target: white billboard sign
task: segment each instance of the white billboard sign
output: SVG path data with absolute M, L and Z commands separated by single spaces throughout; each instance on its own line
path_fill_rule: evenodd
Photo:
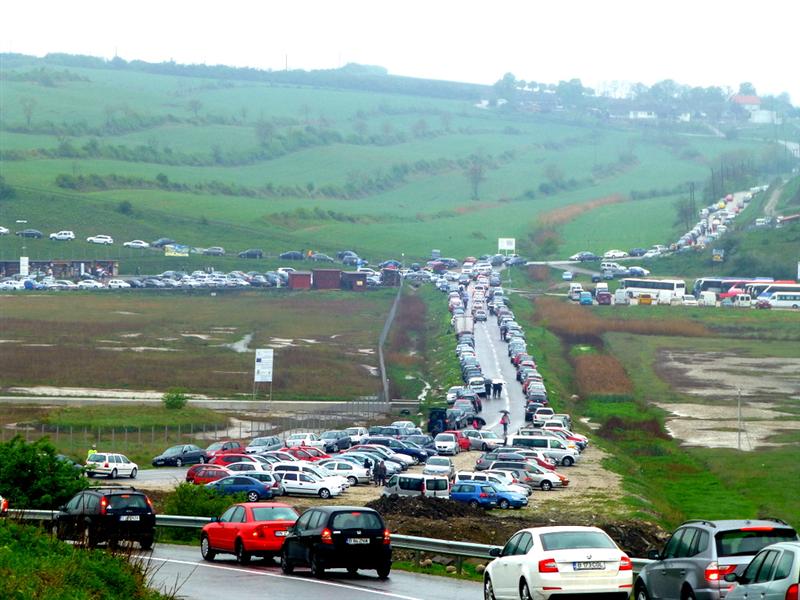
M 25 276 L 29 276 L 29 257 L 23 255 L 20 259 L 20 264 L 19 271 L 20 275 Z
M 257 349 L 255 352 L 255 359 L 254 382 L 258 383 L 263 382 L 272 382 L 273 374 L 273 365 L 274 349 Z
M 511 252 L 515 251 L 515 238 L 498 238 L 498 250 L 501 251 L 511 251 Z

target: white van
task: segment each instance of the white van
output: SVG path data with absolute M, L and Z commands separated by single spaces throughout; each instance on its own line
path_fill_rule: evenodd
M 626 292 L 625 288 L 618 288 L 614 294 L 614 304 L 621 305 L 626 305 L 630 304 L 630 299 Z
M 398 474 L 391 477 L 382 491 L 382 495 L 387 496 L 395 495 L 402 496 L 423 496 L 430 497 L 449 498 L 450 485 L 447 477 L 440 476 L 413 474 Z
M 584 291 L 581 283 L 576 283 L 574 282 L 570 284 L 568 295 L 568 299 L 575 301 L 578 301 L 580 297 L 580 294 Z
M 709 306 L 713 307 L 716 306 L 717 297 L 715 293 L 710 291 L 701 291 L 697 301 L 699 306 Z
M 742 308 L 748 308 L 752 306 L 752 300 L 750 294 L 737 294 L 733 301 L 734 306 Z
M 598 282 L 595 287 L 595 295 L 599 293 L 604 292 L 608 293 L 609 292 L 609 288 L 607 283 L 605 282 Z
M 755 221 L 754 225 L 757 227 L 764 227 L 766 224 L 766 219 L 764 218 L 757 218 Z
M 609 270 L 613 272 L 625 270 L 619 263 L 615 262 L 609 262 L 605 261 L 601 263 L 601 271 Z

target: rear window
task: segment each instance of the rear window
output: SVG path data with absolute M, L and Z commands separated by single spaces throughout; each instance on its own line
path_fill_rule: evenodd
M 797 534 L 793 529 L 789 528 L 759 529 L 755 528 L 750 530 L 743 528 L 743 529 L 717 533 L 715 537 L 717 549 L 717 555 L 721 557 L 755 555 L 766 546 L 780 542 L 797 540 Z
M 149 508 L 145 496 L 138 494 L 114 494 L 114 495 L 105 496 L 108 503 L 107 508 L 110 509 L 126 509 L 130 508 L 143 509 Z
M 87 461 L 88 462 L 106 462 L 107 458 L 105 454 L 99 454 L 95 453 L 95 454 L 90 455 Z
M 334 529 L 383 529 L 383 524 L 380 518 L 376 513 L 370 512 L 353 511 L 351 512 L 335 513 L 330 526 Z
M 616 548 L 614 542 L 605 534 L 601 532 L 591 531 L 573 531 L 569 532 L 558 532 L 542 534 L 541 539 L 543 550 L 550 551 L 570 549 L 595 548 Z
M 254 520 L 259 521 L 282 520 L 296 520 L 298 516 L 294 509 L 287 507 L 257 507 L 252 509 Z
M 428 490 L 437 491 L 445 491 L 448 489 L 448 485 L 447 480 L 443 479 L 430 479 L 426 480 L 426 485 Z

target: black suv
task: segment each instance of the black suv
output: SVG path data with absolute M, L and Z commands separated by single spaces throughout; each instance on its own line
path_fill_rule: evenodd
M 90 488 L 78 493 L 65 505 L 60 507 L 53 523 L 53 533 L 61 540 L 76 540 L 86 547 L 93 547 L 100 543 L 106 542 L 112 547 L 122 540 L 138 541 L 142 549 L 149 550 L 153 545 L 155 526 L 155 513 L 149 497 L 132 487 L 100 487 Z
M 346 568 L 349 574 L 354 575 L 360 569 L 376 569 L 379 578 L 384 579 L 389 576 L 392 561 L 391 554 L 390 535 L 380 514 L 373 509 L 353 506 L 331 506 L 307 509 L 288 531 L 281 551 L 281 568 L 285 574 L 291 574 L 296 566 L 310 566 L 313 577 L 324 578 L 325 570 L 331 568 Z
M 263 251 L 260 249 L 248 249 L 238 253 L 238 258 L 253 259 L 259 259 L 263 258 Z

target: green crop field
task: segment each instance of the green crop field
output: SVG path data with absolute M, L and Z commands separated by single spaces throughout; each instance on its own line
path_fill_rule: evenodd
M 691 180 L 701 181 L 719 155 L 738 150 L 763 151 L 766 141 L 688 136 L 639 129 L 624 122 L 556 114 L 515 113 L 477 108 L 469 101 L 396 94 L 160 75 L 109 68 L 60 67 L 43 60 L 16 60 L 2 67 L 3 104 L 0 113 L 0 172 L 17 196 L 0 202 L 0 225 L 18 229 L 17 220 L 46 233 L 72 228 L 80 239 L 70 246 L 30 239 L 24 245 L 30 258 L 120 258 L 123 272 L 133 272 L 135 265 L 163 264 L 120 249 L 90 248 L 81 239 L 97 233 L 111 234 L 118 242 L 167 236 L 194 246 L 222 245 L 230 252 L 258 246 L 270 254 L 301 247 L 329 252 L 351 247 L 371 260 L 391 256 L 424 257 L 435 247 L 453 256 L 494 251 L 497 236 L 516 236 L 524 251 L 527 235 L 542 212 L 610 195 L 673 189 Z M 583 248 L 582 237 L 599 246 L 661 243 L 673 235 L 671 195 L 597 211 L 603 222 L 640 223 L 642 227 L 624 229 L 618 236 L 587 232 L 594 210 L 566 228 L 567 247 Z M 471 156 L 480 156 L 485 172 L 475 202 L 465 168 Z M 19 239 L 0 237 L 0 258 L 9 259 L 23 251 Z M 36 74 L 41 67 L 53 77 L 44 85 Z M 541 186 L 555 183 L 555 189 L 542 191 Z

